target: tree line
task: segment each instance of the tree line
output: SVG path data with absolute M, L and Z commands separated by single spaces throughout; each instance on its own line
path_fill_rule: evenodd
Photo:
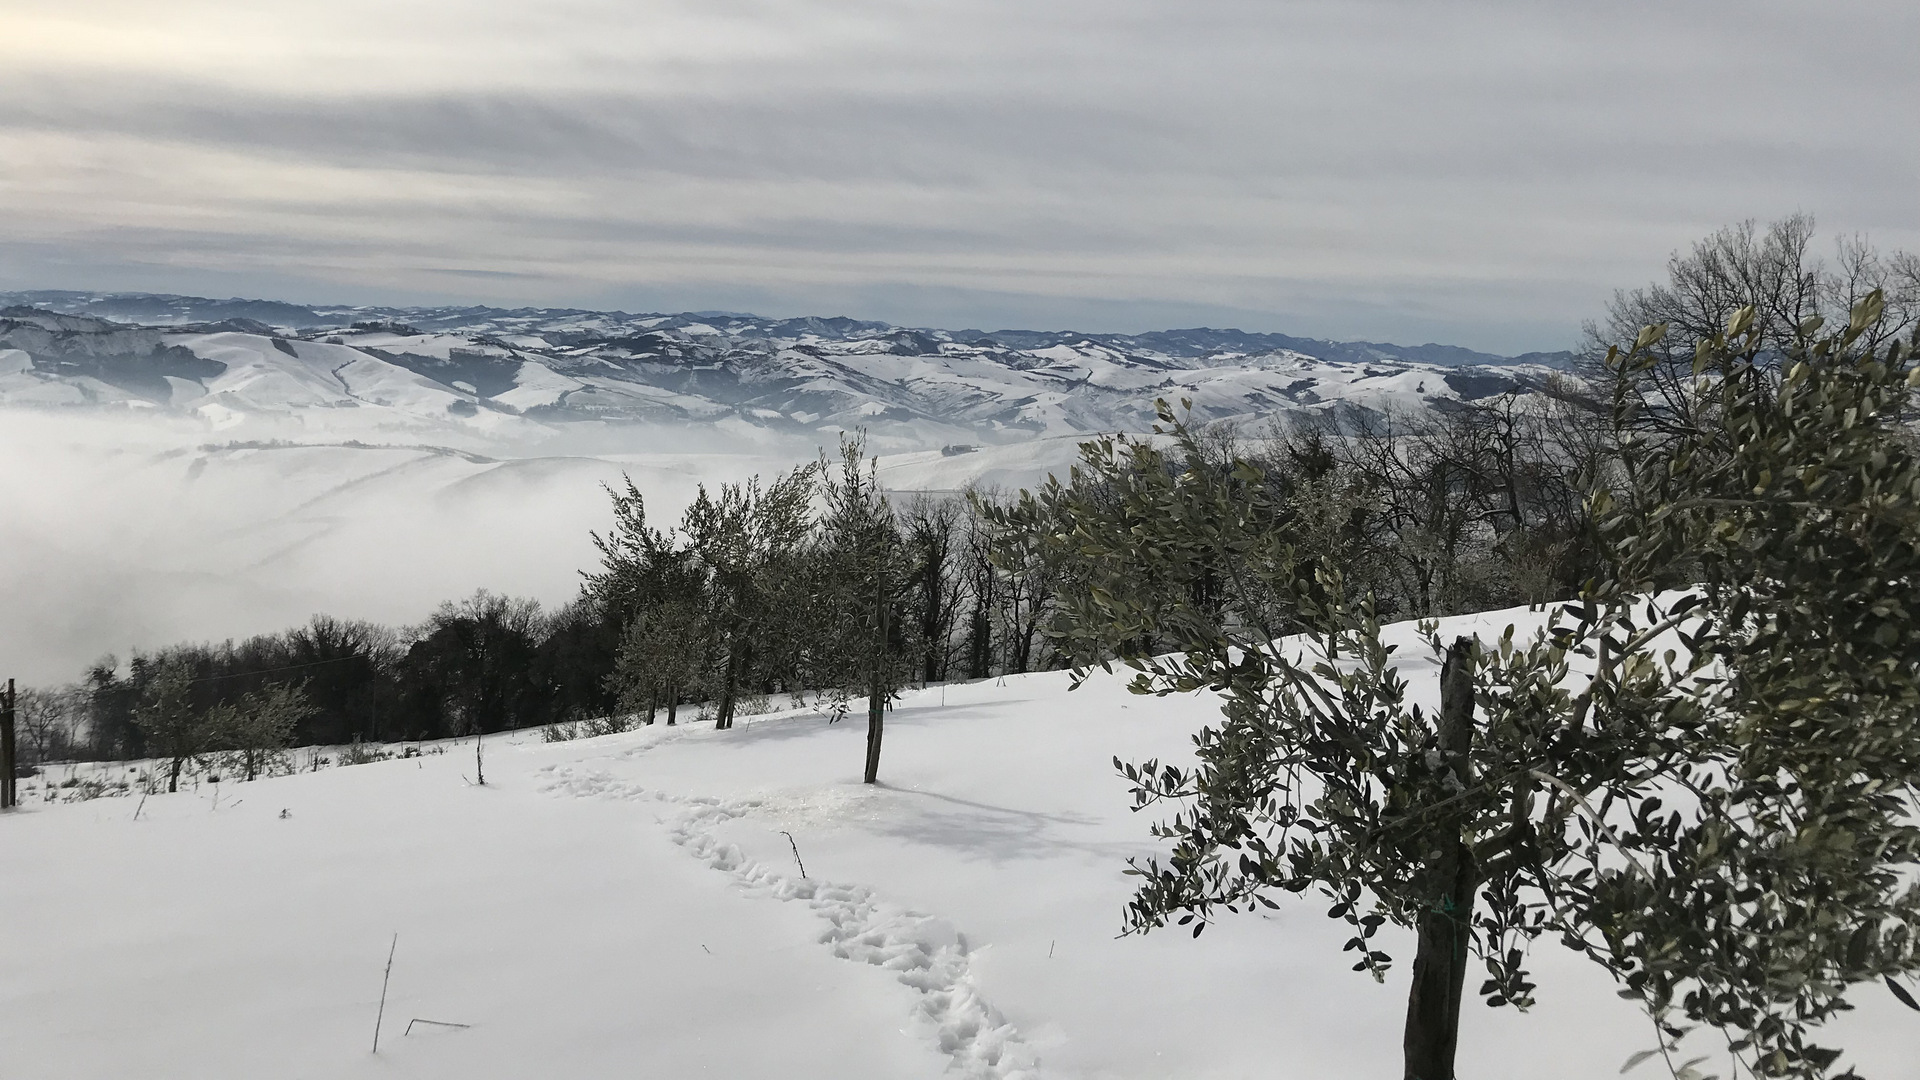
M 1005 501 L 993 493 L 889 495 L 859 436 L 844 438 L 837 455 L 790 471 L 763 485 L 758 478 L 699 492 L 674 525 L 663 528 L 649 520 L 644 495 L 629 482 L 611 493 L 615 527 L 594 537 L 603 565 L 585 578 L 585 598 L 622 627 L 609 687 L 621 712 L 673 725 L 685 703 L 703 702 L 717 728 L 732 727 L 743 696 L 812 695 L 838 720 L 858 698 L 865 700 L 868 726 L 867 783 L 876 780 L 887 706 L 903 686 L 1026 672 L 1059 663 L 1040 632 L 1054 605 L 1054 569 L 1032 553 L 1022 554 L 989 525 L 989 510 Z
M 1053 605 L 1052 570 L 1035 558 L 998 556 L 983 510 L 1006 500 L 991 492 L 893 495 L 883 491 L 861 440 L 852 436 L 833 455 L 774 478 L 702 489 L 670 528 L 650 521 L 644 496 L 629 482 L 609 491 L 613 528 L 594 537 L 602 557 L 573 601 L 549 613 L 534 601 L 482 591 L 443 605 L 418 626 L 402 628 L 318 614 L 304 626 L 222 643 L 179 643 L 121 660 L 103 656 L 75 685 L 22 691 L 22 762 L 163 758 L 172 784 L 191 762 L 238 753 L 242 778 L 272 767 L 277 748 L 451 738 L 612 716 L 673 724 L 691 707 L 721 728 L 731 727 L 744 702 L 778 694 L 811 696 L 837 718 L 865 697 L 875 740 L 868 773 L 877 768 L 879 733 L 887 703 L 905 686 L 1037 670 L 1062 663 L 1040 633 Z
M 317 616 L 301 627 L 222 643 L 183 643 L 133 655 L 125 665 L 110 655 L 90 666 L 79 683 L 22 694 L 24 761 L 163 759 L 172 789 L 183 767 L 193 761 L 237 754 L 238 768 L 226 770 L 246 780 L 282 765 L 275 752 L 296 746 L 435 739 L 531 726 L 606 711 L 612 700 L 602 684 L 618 635 L 589 605 L 574 603 L 548 614 L 534 601 L 481 592 L 443 605 L 417 627 L 398 629 L 366 621 Z

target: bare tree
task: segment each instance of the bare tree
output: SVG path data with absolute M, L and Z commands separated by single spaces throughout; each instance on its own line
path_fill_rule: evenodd
M 995 612 L 1000 600 L 1001 587 L 1000 576 L 993 562 L 994 530 L 983 514 L 983 506 L 1005 502 L 992 491 L 970 490 L 967 495 L 964 546 L 961 558 L 960 575 L 968 608 L 962 643 L 962 661 L 966 679 L 986 678 L 994 671 Z
M 1719 230 L 1668 260 L 1667 281 L 1616 293 L 1603 318 L 1587 326 L 1581 371 L 1597 386 L 1617 378 L 1602 363 L 1608 345 L 1638 340 L 1642 327 L 1665 326 L 1665 337 L 1640 343 L 1655 359 L 1634 389 L 1650 403 L 1639 419 L 1643 427 L 1673 436 L 1712 422 L 1715 395 L 1698 392 L 1694 365 L 1696 347 L 1723 331 L 1734 312 L 1750 307 L 1753 332 L 1738 343 L 1747 360 L 1776 361 L 1825 327 L 1846 326 L 1850 313 L 1869 292 L 1882 292 L 1883 314 L 1864 334 L 1862 345 L 1875 349 L 1909 332 L 1920 319 L 1920 258 L 1905 252 L 1880 253 L 1862 236 L 1837 238 L 1831 264 L 1814 253 L 1817 230 L 1812 215 L 1794 214 L 1761 228 L 1751 219 Z M 1748 368 L 1754 379 L 1777 377 L 1777 363 L 1760 362 Z
M 535 653 L 545 627 L 537 601 L 500 596 L 483 589 L 463 600 L 443 604 L 429 619 L 420 638 L 408 652 L 408 665 L 433 692 L 453 734 L 480 733 L 519 727 L 537 715 L 537 689 L 533 681 Z
M 85 694 L 76 686 L 63 686 L 52 688 L 25 688 L 18 691 L 17 716 L 24 751 L 23 760 L 38 765 L 72 756 L 86 705 Z
M 952 640 L 963 588 L 957 565 L 964 507 L 958 500 L 921 494 L 908 499 L 899 514 L 907 560 L 916 649 L 919 653 L 919 673 L 922 684 L 945 679 L 950 661 Z

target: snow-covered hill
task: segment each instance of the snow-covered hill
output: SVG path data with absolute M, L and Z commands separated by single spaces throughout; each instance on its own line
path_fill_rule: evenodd
M 1234 331 L 1192 330 L 1140 335 L 915 330 L 847 319 L 770 319 L 728 314 L 632 315 L 615 312 L 488 309 L 305 309 L 259 302 L 11 293 L 47 306 L 0 309 L 0 404 L 47 406 L 100 405 L 186 414 L 222 431 L 269 419 L 347 435 L 534 440 L 565 431 L 684 426 L 757 442 L 865 428 L 878 446 L 907 449 L 1148 427 L 1155 398 L 1191 401 L 1198 418 L 1257 423 L 1276 413 L 1439 409 L 1546 382 L 1555 356 L 1519 362 L 1453 348 L 1342 344 Z M 100 313 L 156 320 L 140 326 L 101 317 Z M 224 315 L 222 321 L 188 323 L 189 315 Z
M 732 732 L 685 725 L 548 745 L 529 732 L 488 740 L 484 787 L 475 786 L 471 741 L 425 756 L 160 795 L 50 805 L 37 779 L 22 810 L 0 819 L 0 1071 L 37 1080 L 272 1080 L 283 1077 L 571 1078 L 1205 1080 L 1397 1076 L 1410 942 L 1382 934 L 1399 963 L 1385 986 L 1351 972 L 1324 900 L 1281 898 L 1278 911 L 1229 918 L 1196 940 L 1179 930 L 1118 939 L 1127 857 L 1156 849 L 1109 760 L 1185 757 L 1188 734 L 1215 714 L 1210 698 L 1134 698 L 1103 677 L 1070 694 L 1061 672 L 910 692 L 890 717 L 880 787 L 858 784 L 865 728 L 801 711 L 748 718 Z M 1594 967 L 1546 941 L 1536 950 L 1540 1006 L 1528 1016 L 1467 1004 L 1460 1075 L 1478 1080 L 1603 1080 L 1652 1040 L 1649 1025 Z M 1866 985 L 1832 1033 L 1864 1075 L 1880 1080 L 1920 1079 L 1912 1017 L 1881 988 Z M 1431 707 L 1437 670 L 1407 626 L 1395 628 L 1414 700 Z M 1525 611 L 1450 619 L 1442 632 L 1494 633 Z M 378 1057 L 370 1052 L 385 962 L 398 932 Z

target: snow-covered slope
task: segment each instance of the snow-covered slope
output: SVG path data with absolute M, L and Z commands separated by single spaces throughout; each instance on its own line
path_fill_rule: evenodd
M 52 805 L 30 784 L 26 808 L 1 819 L 0 1054 L 7 1075 L 49 1080 L 272 1080 L 279 1077 L 715 1077 L 787 1080 L 941 1077 L 1083 1080 L 1384 1077 L 1397 1075 L 1409 943 L 1388 941 L 1400 962 L 1386 986 L 1347 970 L 1340 929 L 1311 897 L 1223 922 L 1196 940 L 1178 930 L 1118 939 L 1126 857 L 1155 850 L 1109 759 L 1184 756 L 1187 736 L 1214 713 L 1208 698 L 1133 699 L 1107 678 L 1069 694 L 1064 672 L 914 691 L 890 715 L 880 787 L 857 783 L 865 730 L 803 711 L 750 718 L 729 733 L 687 726 L 548 745 L 527 733 L 488 740 L 484 787 L 476 786 L 471 742 L 439 754 L 169 794 Z M 1603 1080 L 1649 1041 L 1649 1026 L 1596 969 L 1547 942 L 1536 953 L 1541 1004 L 1530 1016 L 1468 1004 L 1460 1074 L 1480 1080 Z M 1861 987 L 1856 1011 L 1831 1030 L 1864 1074 L 1882 1080 L 1920 1079 L 1912 1017 L 1879 987 Z M 1399 626 L 1415 700 L 1434 697 L 1435 667 Z M 388 947 L 399 934 L 377 1058 L 370 1051 Z M 1514 612 L 1451 620 L 1445 631 L 1497 631 Z
M 1258 422 L 1276 413 L 1439 409 L 1545 383 L 1551 368 L 1438 347 L 1359 346 L 1229 331 L 1193 330 L 1134 336 L 1048 333 L 914 330 L 844 319 L 769 320 L 737 315 L 632 315 L 602 312 L 475 309 L 343 309 L 277 327 L 238 317 L 215 323 L 134 325 L 43 308 L 16 307 L 0 312 L 0 404 L 110 406 L 170 410 L 225 430 L 272 417 L 334 432 L 523 440 L 583 426 L 698 425 L 753 439 L 867 429 L 877 445 L 903 450 L 963 441 L 998 443 L 1106 430 L 1142 430 L 1150 424 L 1154 399 L 1189 400 L 1200 419 Z M 68 294 L 29 294 L 80 311 L 122 312 L 112 304 L 83 302 Z

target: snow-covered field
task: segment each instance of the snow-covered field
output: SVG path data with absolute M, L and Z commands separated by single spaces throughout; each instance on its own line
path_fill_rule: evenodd
M 169 795 L 28 806 L 0 823 L 0 1077 L 55 1078 L 556 1077 L 906 1078 L 913 1077 L 1189 1078 L 1397 1076 L 1407 950 L 1387 986 L 1346 970 L 1339 929 L 1312 898 L 1222 923 L 1195 940 L 1178 931 L 1118 939 L 1126 857 L 1154 849 L 1109 759 L 1180 755 L 1190 732 L 1214 714 L 1210 700 L 1132 698 L 1107 678 L 1069 694 L 1064 672 L 912 691 L 890 717 L 880 787 L 858 784 L 865 726 L 799 711 L 750 718 L 727 733 L 692 725 L 550 744 L 527 732 L 487 743 L 484 786 L 475 786 L 472 748 Z M 1595 971 L 1548 944 L 1538 952 L 1542 1006 L 1528 1016 L 1467 1006 L 1461 1075 L 1474 1080 L 1609 1077 L 1651 1038 L 1646 1021 Z M 1920 1024 L 1881 990 L 1868 986 L 1838 1032 L 1868 1077 L 1920 1078 Z M 378 1056 L 370 1051 L 385 962 L 398 933 Z M 1408 675 L 1431 697 L 1434 666 L 1415 656 Z M 1498 614 L 1452 621 L 1484 631 L 1507 621 Z M 416 1017 L 469 1027 L 407 1026 Z

